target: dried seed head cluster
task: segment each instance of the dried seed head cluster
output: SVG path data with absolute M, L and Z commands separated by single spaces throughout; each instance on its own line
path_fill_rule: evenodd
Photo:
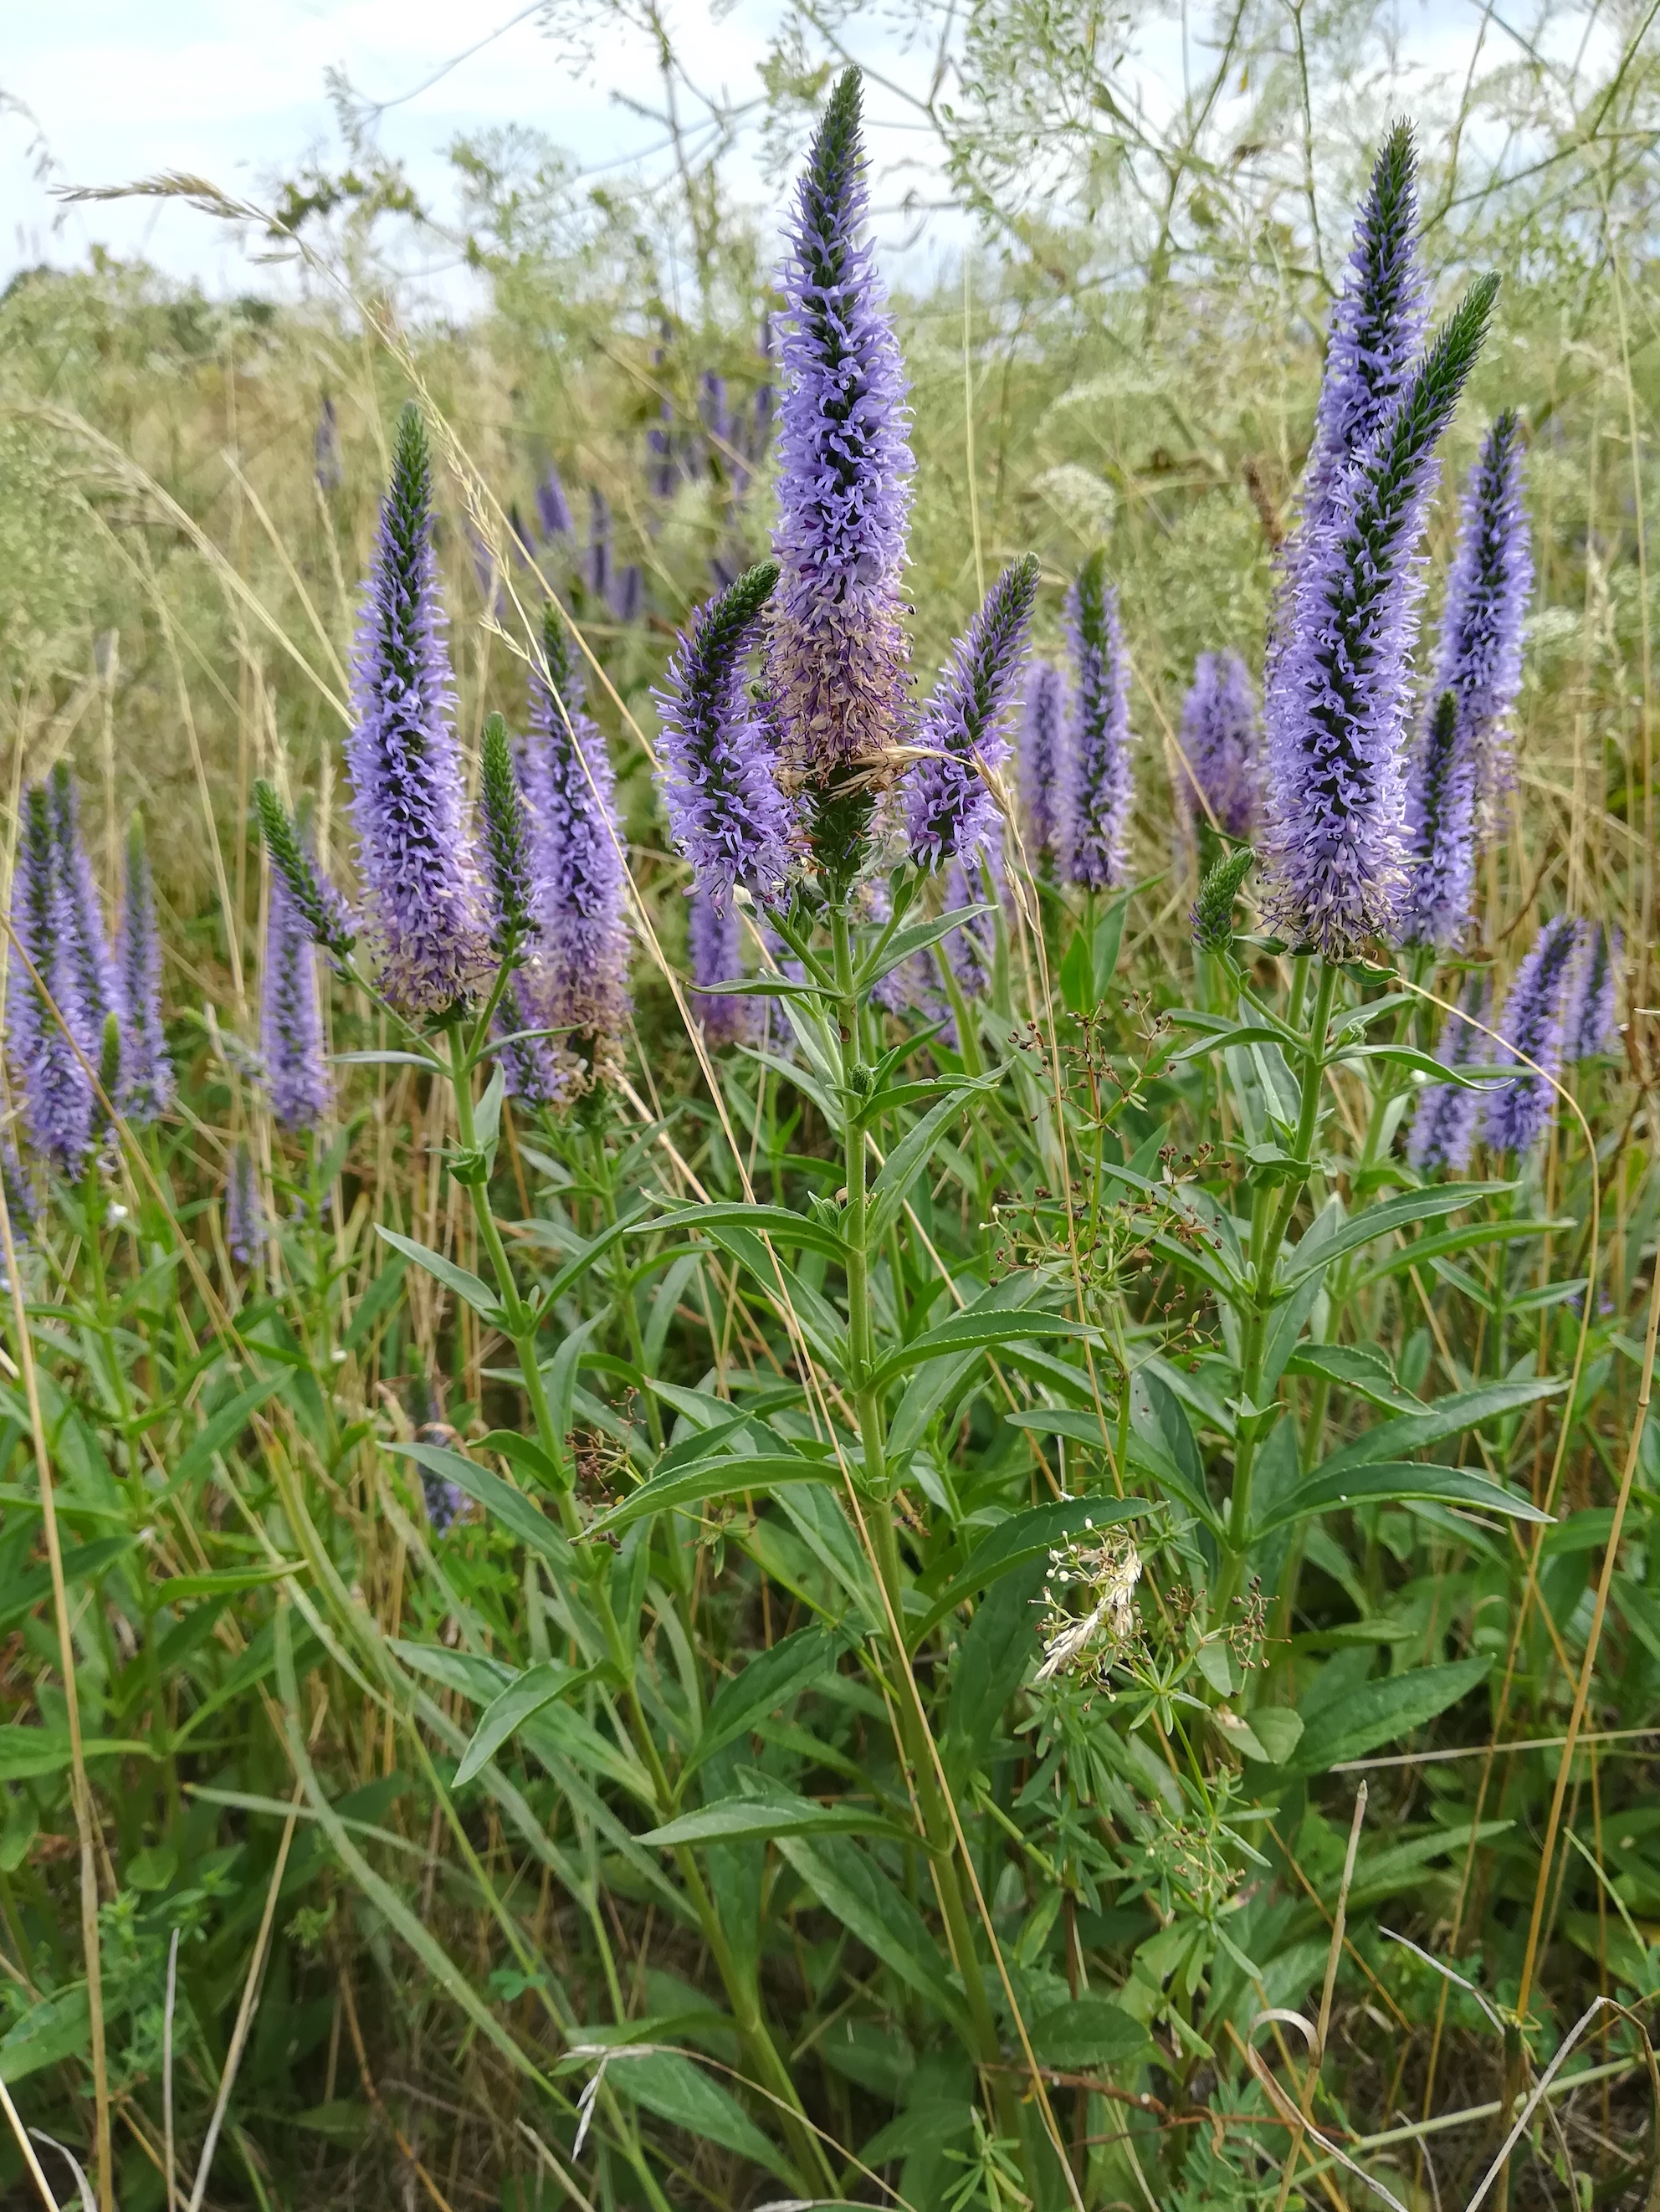
M 1134 1597 L 1143 1565 L 1133 1540 L 1117 1528 L 1098 1534 L 1087 1519 L 1082 1532 L 1051 1551 L 1042 1601 L 1045 1611 L 1038 1629 L 1046 1654 L 1035 1680 L 1043 1683 L 1064 1673 L 1104 1685 L 1115 1666 L 1140 1641 Z

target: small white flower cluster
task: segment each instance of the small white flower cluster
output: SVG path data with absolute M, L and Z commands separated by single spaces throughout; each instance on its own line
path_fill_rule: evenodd
M 1049 1552 L 1049 1570 L 1042 1599 L 1047 1613 L 1038 1629 L 1046 1656 L 1035 1680 L 1043 1683 L 1067 1671 L 1104 1681 L 1138 1634 L 1133 1598 L 1142 1569 L 1141 1559 L 1128 1534 L 1116 1528 L 1098 1535 L 1088 1519 L 1082 1533 Z

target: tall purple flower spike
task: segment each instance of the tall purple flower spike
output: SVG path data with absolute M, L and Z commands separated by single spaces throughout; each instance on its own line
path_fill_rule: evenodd
M 1407 871 L 1398 926 L 1402 941 L 1449 950 L 1460 943 L 1469 919 L 1475 880 L 1475 785 L 1474 768 L 1461 731 L 1456 693 L 1444 690 L 1418 746 L 1409 771 L 1406 801 Z
M 617 571 L 612 593 L 612 609 L 619 623 L 630 623 L 640 619 L 644 605 L 644 580 L 642 569 L 638 564 L 629 563 Z
M 574 520 L 556 465 L 550 459 L 544 464 L 535 495 L 540 532 L 544 545 L 575 535 Z
M 81 1021 L 76 1033 L 84 1052 L 95 1066 L 100 1061 L 106 1019 L 119 1009 L 119 982 L 114 958 L 107 938 L 103 903 L 81 831 L 78 794 L 67 764 L 61 762 L 53 769 L 50 782 L 50 805 L 58 869 L 64 890 L 70 935 L 69 953 L 76 980 L 76 1000 Z
M 397 1010 L 409 1016 L 437 1014 L 474 994 L 489 968 L 488 950 L 479 911 L 476 860 L 466 832 L 463 778 L 452 720 L 453 696 L 431 538 L 429 459 L 424 427 L 411 404 L 399 422 L 391 484 L 381 510 L 375 553 L 354 654 L 355 726 L 346 748 L 368 920 L 380 943 L 381 988 Z
M 326 1117 L 332 1103 L 332 1085 L 326 1064 L 316 976 L 316 952 L 310 932 L 280 869 L 273 866 L 270 872 L 261 1000 L 261 1050 L 265 1082 L 273 1115 L 282 1127 L 296 1132 L 313 1129 Z
M 708 1042 L 724 1044 L 752 1041 L 759 1032 L 761 1010 L 757 1000 L 734 994 L 708 994 L 712 985 L 737 979 L 743 972 L 741 921 L 735 906 L 718 907 L 705 890 L 694 886 L 689 902 L 688 933 L 692 977 L 699 990 L 690 1001 L 691 1012 L 701 1020 Z
M 75 1042 L 87 1028 L 73 950 L 73 926 L 70 895 L 61 866 L 51 801 L 45 786 L 33 786 L 27 793 L 14 872 L 11 921 L 16 944 L 9 979 L 7 1046 L 21 1088 L 23 1127 L 33 1151 L 65 1176 L 78 1173 L 92 1145 L 94 1102 L 91 1078 Z M 97 1044 L 85 1059 L 97 1066 Z
M 1018 744 L 1020 790 L 1035 854 L 1058 851 L 1061 840 L 1063 789 L 1065 775 L 1066 702 L 1064 678 L 1051 662 L 1039 660 L 1031 665 L 1026 680 Z
M 995 941 L 993 918 L 982 914 L 952 932 L 944 941 L 945 955 L 956 981 L 966 999 L 982 996 L 990 987 Z M 970 870 L 959 860 L 952 860 L 944 876 L 943 894 L 946 912 L 988 903 L 987 876 L 990 878 L 990 896 L 1000 900 L 1004 883 L 1001 857 L 994 846 Z
M 479 806 L 492 954 L 508 967 L 498 996 L 493 1025 L 508 1092 L 535 1106 L 553 1103 L 562 1089 L 562 1076 L 551 1039 L 529 1033 L 544 1026 L 524 963 L 526 949 L 535 927 L 532 825 L 502 715 L 494 713 L 485 722 L 481 749 Z
M 242 1266 L 252 1266 L 264 1249 L 267 1235 L 265 1209 L 252 1161 L 246 1143 L 238 1140 L 227 1180 L 225 1200 L 225 1237 L 227 1248 L 233 1260 Z
M 1350 461 L 1371 443 L 1407 387 L 1425 336 L 1428 289 L 1419 257 L 1417 162 L 1411 127 L 1402 120 L 1390 130 L 1375 161 L 1366 198 L 1359 213 L 1343 289 L 1333 306 L 1314 436 L 1304 474 L 1304 525 L 1310 535 L 1329 518 L 1341 480 Z
M 1025 659 L 1038 579 L 1037 560 L 1030 555 L 1005 571 L 988 592 L 965 637 L 953 644 L 945 671 L 921 719 L 916 744 L 925 751 L 905 778 L 906 822 L 911 860 L 921 867 L 937 868 L 953 857 L 970 865 L 1000 843 L 1000 815 L 981 770 L 1000 768 L 1011 754 L 1006 726 Z
M 790 814 L 776 779 L 776 763 L 768 716 L 744 691 L 744 667 L 779 572 L 774 564 L 761 564 L 741 575 L 722 595 L 697 610 L 671 657 L 662 688 L 654 694 L 662 723 L 665 796 L 673 841 L 691 863 L 696 884 L 722 908 L 736 885 L 766 903 L 776 896 L 790 865 Z
M 1484 338 L 1497 280 L 1485 278 L 1473 287 L 1428 350 L 1380 431 L 1337 483 L 1328 517 L 1310 535 L 1295 568 L 1287 619 L 1270 664 L 1268 705 L 1268 917 L 1295 945 L 1341 960 L 1395 921 L 1404 863 L 1404 798 L 1401 737 L 1409 696 L 1409 657 L 1422 581 L 1418 554 L 1435 475 L 1434 451 Z
M 1453 1084 L 1429 1084 L 1420 1092 L 1407 1142 L 1407 1155 L 1412 1165 L 1423 1174 L 1441 1167 L 1460 1174 L 1468 1166 L 1484 1093 Z M 1434 1055 L 1444 1067 L 1466 1067 L 1494 1059 L 1498 1050 L 1466 1016 L 1484 1023 L 1489 1019 L 1490 989 L 1480 975 L 1472 975 L 1464 993 L 1462 1011 L 1448 1015 Z
M 1183 766 L 1178 768 L 1178 794 L 1192 826 L 1214 817 L 1216 827 L 1230 837 L 1248 842 L 1256 834 L 1262 793 L 1261 731 L 1256 703 L 1249 672 L 1237 652 L 1201 653 L 1182 712 L 1179 735 Z
M 1122 645 L 1116 590 L 1106 580 L 1104 554 L 1098 550 L 1085 563 L 1067 596 L 1067 622 L 1074 679 L 1061 842 L 1067 879 L 1094 890 L 1115 887 L 1122 880 L 1128 860 L 1129 829 L 1134 799 L 1128 720 L 1128 663 Z
M 1486 823 L 1513 780 L 1512 739 L 1507 721 L 1522 684 L 1523 621 L 1534 580 L 1529 522 L 1524 501 L 1522 430 L 1517 414 L 1508 410 L 1493 421 L 1470 473 L 1462 505 L 1459 539 L 1448 577 L 1432 696 L 1450 690 L 1457 703 L 1459 745 L 1470 764 L 1479 826 Z
M 848 70 L 831 94 L 798 189 L 780 285 L 784 299 L 778 515 L 773 542 L 781 582 L 769 621 L 768 667 L 786 768 L 811 782 L 826 784 L 854 763 L 867 773 L 907 736 L 911 717 L 900 592 L 912 469 L 903 363 L 865 228 L 868 205 L 858 72 Z
M 1492 1148 L 1525 1153 L 1539 1138 L 1550 1117 L 1554 1095 L 1548 1079 L 1558 1075 L 1562 1062 L 1564 1003 L 1570 966 L 1580 938 L 1577 923 L 1560 915 L 1546 923 L 1517 971 L 1497 1028 L 1504 1047 L 1494 1057 L 1502 1064 L 1523 1053 L 1541 1073 L 1528 1066 L 1487 1094 L 1482 1133 Z
M 1564 1018 L 1564 1058 L 1574 1063 L 1618 1050 L 1617 985 L 1623 951 L 1622 933 L 1597 923 L 1586 926 L 1571 970 Z
M 120 1107 L 128 1120 L 142 1127 L 165 1113 L 173 1097 L 173 1073 L 164 1036 L 161 1004 L 161 953 L 154 889 L 141 821 L 135 815 L 129 830 L 123 902 L 118 932 L 117 981 L 120 1018 Z
M 628 983 L 630 944 L 621 830 L 615 804 L 613 772 L 603 734 L 584 708 L 583 684 L 559 610 L 550 603 L 544 612 L 543 651 L 546 671 L 533 669 L 530 683 L 530 736 L 524 755 L 525 783 L 532 815 L 532 905 L 538 965 L 528 985 L 528 996 L 544 1024 L 592 1039 L 615 1039 L 626 1026 L 630 1004 Z
M 611 521 L 609 503 L 602 491 L 591 488 L 589 495 L 590 518 L 588 543 L 584 561 L 584 585 L 596 607 L 607 602 L 611 581 Z

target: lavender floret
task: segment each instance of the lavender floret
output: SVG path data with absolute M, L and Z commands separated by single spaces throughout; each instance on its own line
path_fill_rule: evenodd
M 1443 690 L 1409 772 L 1406 801 L 1407 870 L 1399 925 L 1402 941 L 1449 950 L 1459 944 L 1468 921 L 1475 887 L 1475 781 L 1453 691 Z
M 777 896 L 790 863 L 790 814 L 778 784 L 769 719 L 744 691 L 743 669 L 779 570 L 769 563 L 752 568 L 717 599 L 698 609 L 670 658 L 663 688 L 654 694 L 661 719 L 664 759 L 663 788 L 674 842 L 692 864 L 696 881 L 722 908 L 735 886 L 741 885 L 764 903 Z
M 1019 739 L 1020 789 L 1035 854 L 1057 852 L 1061 840 L 1065 772 L 1066 710 L 1065 682 L 1059 669 L 1047 660 L 1031 663 L 1027 677 Z
M 30 1148 L 59 1172 L 71 1177 L 82 1167 L 92 1142 L 94 1100 L 88 1066 L 75 1045 L 87 1026 L 73 951 L 73 922 L 68 887 L 64 882 L 47 790 L 38 784 L 27 792 L 14 872 L 11 922 L 15 941 L 9 980 L 7 1046 L 21 1088 L 23 1124 Z
M 1420 1092 L 1407 1141 L 1407 1158 L 1422 1174 L 1439 1168 L 1462 1174 L 1468 1166 L 1484 1097 L 1482 1091 L 1454 1084 L 1429 1084 Z M 1493 1058 L 1497 1049 L 1473 1024 L 1490 1020 L 1490 991 L 1482 976 L 1472 975 L 1466 988 L 1461 1010 L 1448 1015 L 1434 1056 L 1449 1069 L 1478 1065 Z
M 431 538 L 430 474 L 426 434 L 412 404 L 400 418 L 391 485 L 384 502 L 353 667 L 356 723 L 346 746 L 362 872 L 381 956 L 380 985 L 392 1004 L 406 1015 L 439 1014 L 476 993 L 488 969 L 488 951 L 478 913 L 477 865 L 465 831 L 465 793 L 452 718 L 453 697 Z
M 1030 555 L 1007 569 L 992 587 L 964 638 L 953 644 L 946 669 L 922 715 L 916 742 L 928 756 L 918 761 L 906 779 L 906 819 L 911 859 L 921 867 L 936 868 L 955 857 L 970 865 L 1000 843 L 1000 816 L 982 771 L 997 769 L 1011 752 L 1006 726 L 1024 662 L 1038 578 L 1038 562 Z
M 877 764 L 906 736 L 910 717 L 900 593 L 912 469 L 902 360 L 866 231 L 867 198 L 858 72 L 846 71 L 829 101 L 798 190 L 780 286 L 784 296 L 778 520 L 773 539 L 781 583 L 769 623 L 769 686 L 777 703 L 783 761 L 791 772 L 824 783 L 850 763 Z
M 1533 1064 L 1487 1093 L 1482 1133 L 1493 1149 L 1525 1153 L 1538 1139 L 1549 1120 L 1554 1094 L 1548 1079 L 1558 1075 L 1562 1062 L 1564 1000 L 1569 967 L 1578 940 L 1578 927 L 1570 917 L 1558 916 L 1544 925 L 1533 947 L 1518 967 L 1497 1028 L 1504 1046 L 1496 1056 L 1501 1063 L 1515 1061 L 1522 1054 Z
M 1255 836 L 1261 799 L 1262 773 L 1260 721 L 1250 674 L 1237 652 L 1201 653 L 1195 665 L 1194 681 L 1184 702 L 1178 733 L 1182 762 L 1177 778 L 1178 793 L 1191 829 L 1213 818 L 1215 828 L 1231 838 L 1246 842 Z
M 1268 711 L 1269 919 L 1297 945 L 1341 960 L 1395 923 L 1404 860 L 1404 791 L 1400 738 L 1408 699 L 1409 655 L 1421 582 L 1418 553 L 1435 473 L 1434 449 L 1481 345 L 1497 282 L 1486 278 L 1475 286 L 1435 340 L 1379 434 L 1335 486 L 1329 518 L 1313 532 L 1297 568 L 1286 629 L 1271 661 Z
M 1617 984 L 1623 949 L 1621 933 L 1597 923 L 1586 927 L 1571 971 L 1563 1025 L 1564 1059 L 1575 1063 L 1618 1050 Z
M 1067 880 L 1092 890 L 1113 888 L 1122 882 L 1127 866 L 1129 829 L 1134 799 L 1128 720 L 1128 662 L 1123 648 L 1116 588 L 1106 581 L 1104 554 L 1098 550 L 1084 564 L 1067 596 L 1067 620 L 1074 679 L 1062 833 L 1063 866 Z
M 298 1132 L 313 1129 L 327 1116 L 332 1103 L 332 1085 L 326 1064 L 316 975 L 316 954 L 311 934 L 280 870 L 273 866 L 270 875 L 262 987 L 261 1046 L 264 1079 L 273 1115 L 281 1127 Z
M 1521 686 L 1524 617 L 1534 579 L 1529 525 L 1523 498 L 1522 432 L 1518 416 L 1508 410 L 1493 421 L 1469 477 L 1462 507 L 1459 539 L 1448 576 L 1433 692 L 1452 691 L 1456 702 L 1461 748 L 1470 763 L 1479 827 L 1489 823 L 1493 807 L 1513 781 L 1512 740 L 1507 722 Z
M 129 828 L 124 897 L 118 933 L 117 982 L 121 1027 L 121 1109 L 129 1121 L 142 1126 L 165 1113 L 173 1097 L 173 1073 L 165 1040 L 161 1006 L 161 951 L 153 883 L 140 819 L 135 816 Z

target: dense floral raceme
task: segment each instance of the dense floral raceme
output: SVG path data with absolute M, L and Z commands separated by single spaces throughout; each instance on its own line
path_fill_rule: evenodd
M 11 925 L 15 943 L 8 983 L 7 1047 L 21 1091 L 23 1127 L 32 1150 L 62 1174 L 73 1175 L 82 1166 L 92 1143 L 94 1100 L 89 1065 L 100 1048 L 90 1035 L 81 991 L 71 892 L 64 874 L 52 798 L 46 787 L 36 785 L 27 793 L 13 878 Z
M 1365 199 L 1358 216 L 1342 289 L 1333 306 L 1312 444 L 1304 476 L 1304 522 L 1308 543 L 1330 514 L 1341 480 L 1352 459 L 1374 440 L 1408 386 L 1425 335 L 1428 288 L 1420 260 L 1417 165 L 1412 128 L 1403 121 L 1394 125 L 1376 158 Z
M 751 1041 L 759 1034 L 762 1010 L 759 1001 L 740 994 L 711 994 L 711 986 L 737 979 L 743 972 L 742 922 L 735 905 L 719 906 L 705 890 L 694 886 L 688 903 L 688 936 L 692 976 L 697 989 L 690 1000 L 690 1012 L 702 1022 L 708 1042 L 722 1044 Z
M 1406 805 L 1406 851 L 1405 878 L 1397 926 L 1402 942 L 1449 950 L 1461 942 L 1469 917 L 1475 875 L 1475 791 L 1474 769 L 1462 735 L 1455 693 L 1444 690 L 1420 740 L 1408 772 Z
M 604 736 L 584 707 L 584 685 L 559 610 L 550 603 L 543 614 L 541 665 L 532 665 L 529 690 L 529 733 L 523 756 L 524 782 L 531 809 L 536 963 L 527 993 L 544 1025 L 602 1037 L 618 1037 L 626 1027 L 629 1006 L 628 979 L 630 945 L 623 834 L 616 807 L 613 772 Z
M 1286 629 L 1270 665 L 1268 703 L 1268 916 L 1293 943 L 1341 959 L 1395 925 L 1404 868 L 1404 793 L 1401 738 L 1410 695 L 1410 654 L 1422 581 L 1419 550 L 1435 477 L 1435 447 L 1481 345 L 1496 286 L 1481 279 L 1438 334 L 1376 437 L 1337 483 L 1329 518 L 1311 532 L 1296 573 Z
M 424 428 L 412 405 L 399 422 L 391 484 L 382 507 L 373 565 L 354 657 L 355 725 L 346 746 L 361 872 L 380 956 L 380 987 L 394 1007 L 409 1015 L 440 1013 L 477 992 L 489 971 L 489 952 L 479 910 L 477 867 L 466 828 L 464 784 L 452 719 L 453 691 L 431 538 L 429 459 Z
M 776 762 L 768 717 L 745 689 L 745 671 L 763 608 L 777 579 L 776 567 L 765 563 L 745 573 L 717 599 L 699 608 L 671 657 L 657 700 L 662 723 L 665 797 L 674 842 L 692 864 L 696 882 L 721 907 L 739 884 L 764 902 L 776 896 L 790 863 L 790 813 L 777 781 Z
M 313 939 L 281 871 L 273 866 L 270 874 L 261 999 L 261 1057 L 265 1084 L 273 1115 L 279 1124 L 295 1132 L 313 1128 L 327 1116 L 332 1103 L 332 1086 L 326 1063 L 316 974 L 316 953 Z
M 81 830 L 78 794 L 67 763 L 60 762 L 52 772 L 49 789 L 57 862 L 64 893 L 69 935 L 68 951 L 76 981 L 77 1036 L 83 1050 L 95 1065 L 99 1060 L 104 1028 L 108 1015 L 119 1010 L 119 980 L 106 933 L 103 904 Z
M 1514 1064 L 1523 1055 L 1531 1064 L 1487 1094 L 1481 1133 L 1493 1150 L 1526 1152 L 1541 1136 L 1550 1117 L 1554 1095 L 1550 1084 L 1562 1065 L 1564 1003 L 1571 964 L 1580 939 L 1578 926 L 1570 917 L 1559 916 L 1546 923 L 1517 969 L 1496 1028 L 1503 1043 L 1493 1057 L 1500 1064 Z
M 1116 589 L 1106 580 L 1104 555 L 1098 551 L 1083 567 L 1067 594 L 1067 617 L 1073 683 L 1061 840 L 1064 872 L 1068 880 L 1094 890 L 1115 887 L 1124 879 L 1134 796 L 1128 714 L 1129 668 L 1122 635 Z
M 1523 493 L 1522 430 L 1517 414 L 1507 410 L 1493 422 L 1470 474 L 1462 505 L 1459 539 L 1448 577 L 1432 696 L 1450 690 L 1457 703 L 1459 744 L 1472 775 L 1479 829 L 1489 826 L 1495 803 L 1510 787 L 1514 773 L 1509 719 L 1521 685 L 1524 618 L 1534 579 L 1529 526 Z
M 1034 859 L 1042 854 L 1059 850 L 1064 798 L 1066 724 L 1065 681 L 1060 669 L 1048 660 L 1036 660 L 1031 665 L 1025 684 L 1018 741 L 1020 792 Z
M 1617 988 L 1623 949 L 1621 933 L 1595 923 L 1584 930 L 1570 974 L 1563 1025 L 1564 1060 L 1575 1063 L 1618 1048 Z
M 493 1028 L 509 1094 L 531 1104 L 549 1104 L 560 1094 L 561 1079 L 552 1040 L 531 1033 L 543 1027 L 536 994 L 526 981 L 526 951 L 536 924 L 531 823 L 502 715 L 494 714 L 486 722 L 482 742 L 479 805 L 491 951 L 507 970 L 499 979 Z
M 1247 841 L 1255 835 L 1261 800 L 1262 769 L 1260 720 L 1249 671 L 1237 652 L 1201 653 L 1195 665 L 1194 681 L 1183 703 L 1179 732 L 1178 794 L 1191 825 L 1207 819 L 1229 837 Z
M 1468 1169 L 1482 1106 L 1483 1092 L 1476 1087 L 1432 1082 L 1419 1095 L 1407 1141 L 1408 1160 L 1422 1173 L 1441 1167 L 1459 1173 Z M 1447 1015 L 1434 1056 L 1446 1067 L 1465 1067 L 1498 1060 L 1499 1048 L 1474 1024 L 1490 1022 L 1490 987 L 1481 975 L 1473 975 L 1466 987 L 1460 1009 Z
M 267 1241 L 267 1226 L 264 1201 L 252 1157 L 246 1142 L 239 1140 L 234 1148 L 226 1182 L 224 1222 L 225 1245 L 233 1261 L 247 1267 L 258 1260 Z
M 954 857 L 969 865 L 1000 843 L 1001 816 L 982 773 L 1000 768 L 1011 753 L 1006 726 L 1018 688 L 1037 586 L 1039 564 L 1030 556 L 1005 571 L 991 589 L 966 635 L 953 645 L 946 669 L 921 717 L 916 741 L 927 756 L 915 763 L 904 781 L 909 856 L 921 866 L 935 869 Z
M 117 990 L 121 1024 L 120 1107 L 129 1121 L 144 1125 L 165 1112 L 173 1097 L 173 1073 L 164 1036 L 161 1004 L 161 951 L 154 887 L 142 823 L 136 816 L 128 830 L 123 899 L 117 937 Z
M 535 500 L 541 537 L 544 546 L 574 536 L 575 523 L 556 465 L 550 459 L 545 462 L 536 489 Z
M 795 198 L 784 269 L 777 521 L 773 540 L 781 581 L 769 619 L 768 662 L 784 763 L 792 772 L 821 779 L 848 763 L 873 763 L 908 736 L 910 717 L 900 595 L 911 475 L 903 364 L 865 228 L 867 201 L 858 75 L 848 70 L 833 92 Z
M 966 999 L 982 998 L 991 986 L 995 935 L 992 915 L 981 914 L 951 932 L 944 941 L 945 954 L 954 979 Z M 946 912 L 998 902 L 1003 895 L 1004 878 L 1000 853 L 994 845 L 967 867 L 961 860 L 953 860 L 944 874 L 943 892 Z
M 261 832 L 274 868 L 281 872 L 297 914 L 313 940 L 344 962 L 356 941 L 357 924 L 347 901 L 319 864 L 309 839 L 295 823 L 273 787 L 262 778 L 253 784 L 253 799 Z

